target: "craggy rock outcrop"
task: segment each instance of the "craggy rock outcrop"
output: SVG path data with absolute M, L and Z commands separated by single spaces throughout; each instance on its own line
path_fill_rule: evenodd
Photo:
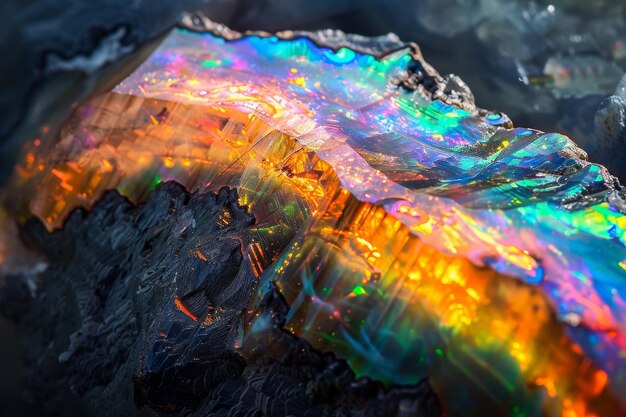
M 366 379 L 356 379 L 346 362 L 314 350 L 308 343 L 281 329 L 288 306 L 276 287 L 269 290 L 257 312 L 249 309 L 257 280 L 246 257 L 254 217 L 238 204 L 236 190 L 223 188 L 216 193 L 190 194 L 175 182 L 158 185 L 145 204 L 135 206 L 115 191 L 108 192 L 89 213 L 76 209 L 61 230 L 50 234 L 39 221 L 33 220 L 21 229 L 22 238 L 32 250 L 43 253 L 49 265 L 34 281 L 23 276 L 7 277 L 0 291 L 3 303 L 2 315 L 19 324 L 24 341 L 23 352 L 26 360 L 24 394 L 36 415 L 89 416 L 175 415 L 204 416 L 236 415 L 301 416 L 393 416 L 440 416 L 439 405 L 426 380 L 412 387 L 385 387 Z M 244 340 L 243 329 L 247 316 L 257 313 L 271 324 L 259 337 Z

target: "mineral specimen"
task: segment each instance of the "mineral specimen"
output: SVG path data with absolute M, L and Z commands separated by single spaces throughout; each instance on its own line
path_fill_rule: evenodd
M 150 344 L 136 375 L 136 399 L 156 407 L 172 403 L 158 382 L 180 378 L 179 367 L 202 367 L 203 384 L 193 382 L 193 392 L 208 394 L 214 385 L 209 368 L 235 379 L 246 364 L 226 354 L 231 362 L 194 364 L 193 358 L 213 348 L 203 342 L 203 331 L 243 307 L 226 296 L 242 290 L 239 271 L 246 269 L 256 290 L 247 302 L 241 327 L 222 334 L 247 362 L 269 353 L 263 346 L 277 342 L 277 325 L 319 351 L 345 359 L 355 373 L 390 386 L 415 384 L 427 377 L 447 415 L 617 416 L 626 414 L 626 249 L 626 194 L 604 167 L 586 162 L 584 152 L 565 136 L 514 127 L 505 115 L 478 110 L 467 87 L 455 77 L 441 77 L 423 61 L 417 48 L 387 37 L 387 51 L 374 50 L 366 40 L 335 33 L 239 34 L 198 18 L 173 31 L 147 61 L 112 91 L 81 106 L 61 131 L 58 143 L 49 150 L 38 138 L 28 148 L 10 186 L 10 211 L 17 217 L 37 216 L 51 231 L 60 227 L 76 207 L 90 207 L 114 187 L 136 204 L 145 200 L 162 181 L 177 181 L 190 191 L 205 192 L 236 188 L 238 202 L 254 220 L 237 208 L 214 211 L 216 228 L 208 227 L 204 217 L 189 213 L 174 196 L 168 210 L 178 215 L 166 227 L 177 236 L 199 227 L 177 251 L 151 255 L 149 239 L 145 251 L 125 250 L 122 243 L 135 226 L 104 222 L 103 227 L 114 227 L 101 238 L 114 250 L 107 257 L 145 256 L 149 267 L 160 260 L 198 278 L 169 291 L 160 318 L 142 325 Z M 87 323 L 59 359 L 82 366 L 80 347 L 108 334 L 138 331 L 123 303 L 116 312 L 125 328 L 110 327 L 106 318 Z M 114 268 L 99 272 L 98 280 L 125 280 Z M 215 233 L 241 223 L 246 237 Z M 90 300 L 78 301 L 88 318 L 98 313 Z M 178 323 L 199 323 L 191 341 Z M 169 282 L 179 278 L 158 267 L 152 270 Z M 283 297 L 288 308 L 268 307 L 268 301 Z M 233 208 L 233 194 L 222 190 L 219 196 Z M 136 294 L 161 284 L 152 281 Z M 228 294 L 210 292 L 216 284 Z M 269 349 L 278 361 L 283 351 Z M 158 240 L 161 228 L 149 231 Z M 72 215 L 66 226 L 76 227 Z

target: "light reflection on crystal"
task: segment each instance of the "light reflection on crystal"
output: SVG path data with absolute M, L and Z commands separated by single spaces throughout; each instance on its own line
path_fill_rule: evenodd
M 349 359 L 356 372 L 391 383 L 411 383 L 429 375 L 449 415 L 474 415 L 485 410 L 496 415 L 616 415 L 626 409 L 626 307 L 624 299 L 626 271 L 624 196 L 604 168 L 580 160 L 584 154 L 567 137 L 524 129 L 500 129 L 491 116 L 484 118 L 396 87 L 411 60 L 406 49 L 379 59 L 343 48 L 335 52 L 317 47 L 305 38 L 289 40 L 255 36 L 229 42 L 216 36 L 176 30 L 140 68 L 112 92 L 81 107 L 62 132 L 59 144 L 47 154 L 32 145 L 14 180 L 16 212 L 37 214 L 52 228 L 59 226 L 72 208 L 91 205 L 106 189 L 117 188 L 134 201 L 141 201 L 158 182 L 176 179 L 191 190 L 233 186 L 257 219 L 254 242 L 247 253 L 263 288 L 274 279 L 292 307 L 286 327 L 320 348 Z

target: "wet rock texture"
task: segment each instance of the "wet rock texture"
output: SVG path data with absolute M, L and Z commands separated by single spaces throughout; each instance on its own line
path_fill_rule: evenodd
M 32 250 L 44 254 L 49 266 L 36 276 L 8 276 L 0 290 L 1 314 L 18 325 L 25 364 L 23 386 L 26 408 L 31 415 L 88 416 L 176 415 L 181 416 L 344 416 L 440 416 L 438 403 L 426 381 L 410 387 L 385 387 L 365 379 L 356 379 L 346 362 L 316 351 L 304 341 L 281 329 L 288 307 L 278 290 L 272 287 L 258 309 L 250 304 L 257 280 L 247 260 L 247 248 L 255 219 L 238 203 L 236 190 L 223 188 L 216 193 L 190 194 L 175 182 L 158 185 L 144 205 L 134 206 L 115 191 L 107 193 L 91 212 L 74 211 L 61 231 L 49 234 L 38 221 L 31 221 L 21 231 L 22 238 Z M 243 329 L 247 318 L 259 314 L 269 325 L 252 339 L 244 339 Z

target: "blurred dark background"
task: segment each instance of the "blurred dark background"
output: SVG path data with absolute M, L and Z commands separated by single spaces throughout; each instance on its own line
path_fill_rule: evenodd
M 403 40 L 418 42 L 427 61 L 441 73 L 456 73 L 472 88 L 478 107 L 506 112 L 516 125 L 564 133 L 586 150 L 591 161 L 603 164 L 624 182 L 626 178 L 626 82 L 621 82 L 626 68 L 626 3 L 622 0 L 560 0 L 548 1 L 492 0 L 130 0 L 2 0 L 0 7 L 0 185 L 8 179 L 22 142 L 33 139 L 41 129 L 63 120 L 80 101 L 106 88 L 140 63 L 141 56 L 132 53 L 160 37 L 178 21 L 183 11 L 200 11 L 210 18 L 238 30 L 266 30 L 335 28 L 365 35 L 376 35 L 394 32 Z M 15 401 L 20 384 L 10 379 L 19 363 L 14 331 L 9 324 L 0 320 L 0 351 L 8 353 L 0 355 L 0 415 L 16 415 L 22 405 Z

